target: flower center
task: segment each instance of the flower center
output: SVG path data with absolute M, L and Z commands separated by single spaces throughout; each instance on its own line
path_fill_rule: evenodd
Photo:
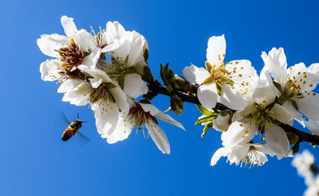
M 221 62 L 219 66 L 214 65 L 212 66 L 209 62 L 205 61 L 207 62 L 205 63 L 207 71 L 210 73 L 210 76 L 206 79 L 203 81 L 203 84 L 213 83 L 217 83 L 220 87 L 221 86 L 226 82 L 228 84 L 230 84 L 235 83 L 227 76 L 231 73 L 230 72 L 226 70 L 224 66 L 224 62 Z
M 288 75 L 287 79 L 285 81 L 283 89 L 283 93 L 289 98 L 294 98 L 301 99 L 305 97 L 300 93 L 301 89 L 301 87 L 300 83 L 304 84 L 302 85 L 306 84 L 306 80 L 305 80 L 307 77 L 306 72 L 303 72 L 301 75 L 301 72 L 298 72 L 297 78 L 296 76 L 292 76 L 292 77 Z
M 254 109 L 252 113 L 244 116 L 245 118 L 249 118 L 253 121 L 255 126 L 257 126 L 260 133 L 260 134 L 264 134 L 267 132 L 268 128 L 272 127 L 272 125 L 275 121 L 275 115 L 271 110 L 273 106 L 273 104 L 268 105 L 267 107 L 263 107 L 257 103 L 253 103 L 255 104 Z M 265 100 L 264 102 L 266 102 Z
M 102 30 L 100 26 L 99 28 L 100 30 L 101 31 L 96 34 L 92 27 L 93 26 L 90 26 L 91 30 L 91 35 L 93 32 L 94 39 L 95 37 L 95 42 L 97 47 L 103 49 L 106 45 L 107 47 L 107 44 L 103 44 L 103 32 L 105 32 L 105 29 Z
M 61 60 L 63 64 L 62 63 L 61 67 L 67 69 L 65 70 L 70 71 L 75 67 L 76 67 L 84 62 L 86 55 L 87 57 L 90 53 L 90 51 L 86 52 L 81 50 L 77 44 L 76 45 L 73 39 L 71 39 L 69 43 L 69 46 L 56 50 L 60 55 L 61 56 L 60 60 Z
M 93 103 L 103 98 L 110 98 L 114 103 L 115 101 L 115 100 L 111 93 L 109 91 L 108 83 L 101 83 L 98 88 L 93 88 L 93 90 L 90 94 L 90 99 L 91 103 Z
M 148 122 L 148 120 L 152 119 L 154 117 L 149 113 L 151 112 L 145 112 L 141 106 L 140 104 L 136 103 L 136 105 L 134 107 L 130 108 L 129 115 L 132 116 L 132 119 L 135 124 L 136 124 L 138 130 L 139 129 L 144 129 L 140 127 L 144 125 L 144 124 Z

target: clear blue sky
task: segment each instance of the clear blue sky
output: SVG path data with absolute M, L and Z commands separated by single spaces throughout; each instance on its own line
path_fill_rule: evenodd
M 62 102 L 62 94 L 56 93 L 58 86 L 53 82 L 45 82 L 40 79 L 39 65 L 49 57 L 42 54 L 36 43 L 41 34 L 64 34 L 60 21 L 62 15 L 73 17 L 78 29 L 84 28 L 88 30 L 92 26 L 97 30 L 100 25 L 103 29 L 108 21 L 118 21 L 128 30 L 135 30 L 145 36 L 148 42 L 150 51 L 149 64 L 155 77 L 160 80 L 159 71 L 159 64 L 169 62 L 171 68 L 180 75 L 184 67 L 189 66 L 191 62 L 200 67 L 205 65 L 207 44 L 209 37 L 225 34 L 227 45 L 225 60 L 249 59 L 259 73 L 264 63 L 260 57 L 262 50 L 267 52 L 273 47 L 284 47 L 289 67 L 302 61 L 308 66 L 319 61 L 319 2 L 314 0 L 302 1 L 281 1 L 277 0 L 257 1 L 238 1 L 234 0 L 216 1 L 136 1 L 60 1 L 21 1 L 0 1 L 0 43 L 1 65 L 0 90 L 1 94 L 0 163 L 0 195 L 8 196 L 25 195 L 39 196 L 74 195 L 233 195 L 301 195 L 306 188 L 303 179 L 297 176 L 296 169 L 291 166 L 291 157 L 278 161 L 275 157 L 258 169 L 246 169 L 226 164 L 223 157 L 216 166 L 210 168 L 210 160 L 214 152 L 221 147 L 220 133 L 212 130 L 207 133 L 205 138 L 201 138 L 202 126 L 194 124 L 200 114 L 193 104 L 185 104 L 184 114 L 180 116 L 170 114 L 184 125 L 186 132 L 163 122 L 159 124 L 167 134 L 171 147 L 171 155 L 165 155 L 160 152 L 152 140 L 145 140 L 140 132 L 136 137 L 134 134 L 125 141 L 110 145 L 97 134 L 94 117 L 88 109 Z M 60 137 L 65 128 L 58 116 L 61 109 L 72 122 L 79 112 L 82 120 L 89 121 L 83 125 L 82 132 L 92 140 L 88 145 L 81 145 L 76 137 L 67 142 L 62 142 Z M 160 95 L 152 103 L 162 110 L 167 110 L 169 98 Z M 318 149 L 312 149 L 309 144 L 303 143 L 301 149 L 308 148 L 319 159 Z

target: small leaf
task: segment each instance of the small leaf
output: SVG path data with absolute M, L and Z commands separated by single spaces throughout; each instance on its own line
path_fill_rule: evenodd
M 123 88 L 124 84 L 124 75 L 118 77 L 118 82 L 121 88 Z
M 278 92 L 279 90 L 282 94 L 283 92 L 282 88 L 280 84 L 274 81 L 273 82 L 274 86 L 278 89 Z
M 213 127 L 213 122 L 211 122 L 207 124 L 206 125 L 203 130 L 203 132 L 201 136 L 203 138 L 206 134 L 207 130 L 208 130 Z
M 214 113 L 210 111 L 206 108 L 201 105 L 197 104 L 196 105 L 199 111 L 203 114 L 207 116 L 213 115 Z
M 296 102 L 290 99 L 289 100 L 292 104 L 294 108 L 298 111 L 299 111 L 298 106 Z
M 210 116 L 205 117 L 198 119 L 195 123 L 195 125 L 202 123 L 211 121 L 217 117 L 217 115 L 212 115 Z

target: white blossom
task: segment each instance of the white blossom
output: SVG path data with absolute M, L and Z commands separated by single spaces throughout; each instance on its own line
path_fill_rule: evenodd
M 227 160 L 231 164 L 236 163 L 234 164 L 239 165 L 241 162 L 241 167 L 244 162 L 246 168 L 246 165 L 250 165 L 250 168 L 255 165 L 261 166 L 266 162 L 269 160 L 265 154 L 269 154 L 270 156 L 274 156 L 274 152 L 269 147 L 267 144 L 256 144 L 246 143 L 248 144 L 236 145 L 229 147 L 223 147 L 217 150 L 214 154 L 211 160 L 211 166 L 214 166 L 221 157 L 227 156 Z
M 115 131 L 111 135 L 107 136 L 107 142 L 111 144 L 121 141 L 128 138 L 132 131 L 135 126 L 140 130 L 142 130 L 144 135 L 144 127 L 145 125 L 148 131 L 145 137 L 148 138 L 149 134 L 159 149 L 165 154 L 170 154 L 170 146 L 167 137 L 165 133 L 158 125 L 157 118 L 172 124 L 184 130 L 185 130 L 183 126 L 168 115 L 164 114 L 151 104 L 141 103 L 132 103 L 132 107 L 130 109 L 128 113 L 123 112 L 120 116 L 120 120 L 119 120 Z
M 214 36 L 209 39 L 206 57 L 207 57 L 206 65 L 206 69 L 197 67 L 193 65 L 186 67 L 183 71 L 184 76 L 191 82 L 200 85 L 197 92 L 198 98 L 202 106 L 209 108 L 215 108 L 217 101 L 235 110 L 242 110 L 247 104 L 247 98 L 252 94 L 254 85 L 250 84 L 257 77 L 255 69 L 251 65 L 250 60 L 236 60 L 225 64 L 223 61 L 225 56 L 226 46 L 224 35 L 216 37 Z
M 276 103 L 274 103 L 276 95 L 273 87 L 269 86 L 270 87 L 257 88 L 252 96 L 253 100 L 248 104 L 244 110 L 235 113 L 233 117 L 233 123 L 229 127 L 227 131 L 222 133 L 223 146 L 230 146 L 240 144 L 245 144 L 249 142 L 254 138 L 255 134 L 265 135 L 267 144 L 274 152 L 279 160 L 283 157 L 286 157 L 290 155 L 290 147 L 288 139 L 284 130 L 272 122 L 277 121 L 291 125 L 293 121 L 292 117 L 286 109 L 280 105 Z

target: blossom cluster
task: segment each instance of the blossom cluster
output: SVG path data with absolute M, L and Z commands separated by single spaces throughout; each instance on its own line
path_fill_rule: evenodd
M 228 161 L 237 165 L 261 166 L 269 160 L 266 155 L 275 156 L 279 159 L 292 156 L 291 145 L 300 143 L 298 136 L 294 133 L 285 131 L 280 125 L 284 124 L 292 126 L 295 121 L 308 128 L 314 135 L 319 135 L 319 101 L 317 93 L 313 92 L 319 81 L 319 63 L 306 67 L 302 62 L 288 68 L 283 48 L 273 48 L 268 54 L 263 51 L 261 56 L 264 62 L 264 66 L 259 76 L 249 60 L 236 60 L 225 62 L 226 52 L 226 43 L 224 35 L 211 37 L 208 42 L 205 67 L 188 66 L 182 70 L 185 77 L 177 75 L 170 69 L 161 65 L 161 76 L 166 89 L 152 76 L 148 63 L 149 50 L 147 42 L 144 36 L 135 31 L 126 31 L 119 22 L 108 22 L 105 29 L 95 33 L 92 27 L 90 32 L 83 29 L 78 30 L 72 19 L 64 16 L 60 19 L 66 35 L 53 34 L 41 36 L 36 42 L 43 53 L 51 58 L 40 65 L 41 78 L 45 81 L 58 81 L 59 85 L 58 92 L 64 94 L 62 101 L 79 106 L 88 105 L 94 112 L 98 133 L 111 144 L 127 139 L 134 128 L 142 130 L 146 138 L 151 137 L 159 149 L 164 153 L 170 154 L 170 146 L 165 133 L 158 125 L 157 118 L 184 129 L 181 124 L 168 115 L 163 113 L 149 102 L 158 94 L 170 95 L 171 109 L 178 115 L 183 113 L 185 97 L 192 98 L 197 98 L 197 107 L 203 115 L 194 123 L 204 125 L 203 136 L 210 127 L 221 132 L 222 147 L 216 151 L 211 160 L 213 167 L 222 156 L 227 156 Z M 145 125 L 147 129 L 146 135 L 144 131 Z
M 292 165 L 296 168 L 299 175 L 305 179 L 305 183 L 308 187 L 304 194 L 305 196 L 309 196 L 318 195 L 319 193 L 319 177 L 318 175 L 319 169 L 315 161 L 313 154 L 311 154 L 308 150 L 304 150 L 301 154 L 297 154 L 294 158 L 292 162 Z
M 313 64 L 307 68 L 302 62 L 291 67 L 287 68 L 286 57 L 282 48 L 277 49 L 273 48 L 267 55 L 264 51 L 261 56 L 264 62 L 264 66 L 259 77 L 249 60 L 235 60 L 224 63 L 226 51 L 226 42 L 223 34 L 222 36 L 214 36 L 209 39 L 206 57 L 205 68 L 192 65 L 185 68 L 182 72 L 188 80 L 194 84 L 198 85 L 197 94 L 200 104 L 198 107 L 203 114 L 196 123 L 205 125 L 204 131 L 204 135 L 210 127 L 222 132 L 221 137 L 223 147 L 216 151 L 211 160 L 211 166 L 214 166 L 222 156 L 227 156 L 227 161 L 239 165 L 260 166 L 268 161 L 267 154 L 271 156 L 276 156 L 279 160 L 285 157 L 292 156 L 290 145 L 298 142 L 298 136 L 293 133 L 287 133 L 278 125 L 282 124 L 293 125 L 294 120 L 309 128 L 314 134 L 318 134 L 319 106 L 319 96 L 313 91 L 319 81 L 319 64 Z M 217 102 L 229 108 L 221 111 L 217 107 Z
M 170 147 L 166 135 L 158 125 L 157 118 L 170 123 L 184 129 L 182 125 L 169 116 L 160 111 L 146 100 L 136 102 L 133 100 L 148 92 L 148 87 L 143 78 L 144 70 L 148 68 L 147 57 L 148 59 L 148 45 L 146 40 L 142 35 L 135 31 L 126 31 L 120 23 L 116 22 L 108 22 L 106 25 L 106 30 L 101 30 L 96 34 L 93 29 L 89 32 L 83 29 L 78 30 L 72 18 L 66 16 L 62 16 L 61 23 L 64 29 L 65 35 L 52 34 L 50 35 L 43 35 L 36 41 L 40 49 L 45 55 L 52 57 L 52 60 L 47 60 L 40 65 L 41 78 L 45 81 L 57 81 L 61 84 L 58 89 L 58 93 L 64 93 L 62 101 L 69 102 L 77 106 L 82 106 L 89 105 L 94 112 L 97 130 L 102 138 L 106 138 L 108 143 L 114 143 L 126 139 L 131 133 L 133 128 L 141 129 L 146 138 L 151 137 L 159 149 L 164 153 L 170 154 Z M 144 125 L 149 132 L 144 133 Z

